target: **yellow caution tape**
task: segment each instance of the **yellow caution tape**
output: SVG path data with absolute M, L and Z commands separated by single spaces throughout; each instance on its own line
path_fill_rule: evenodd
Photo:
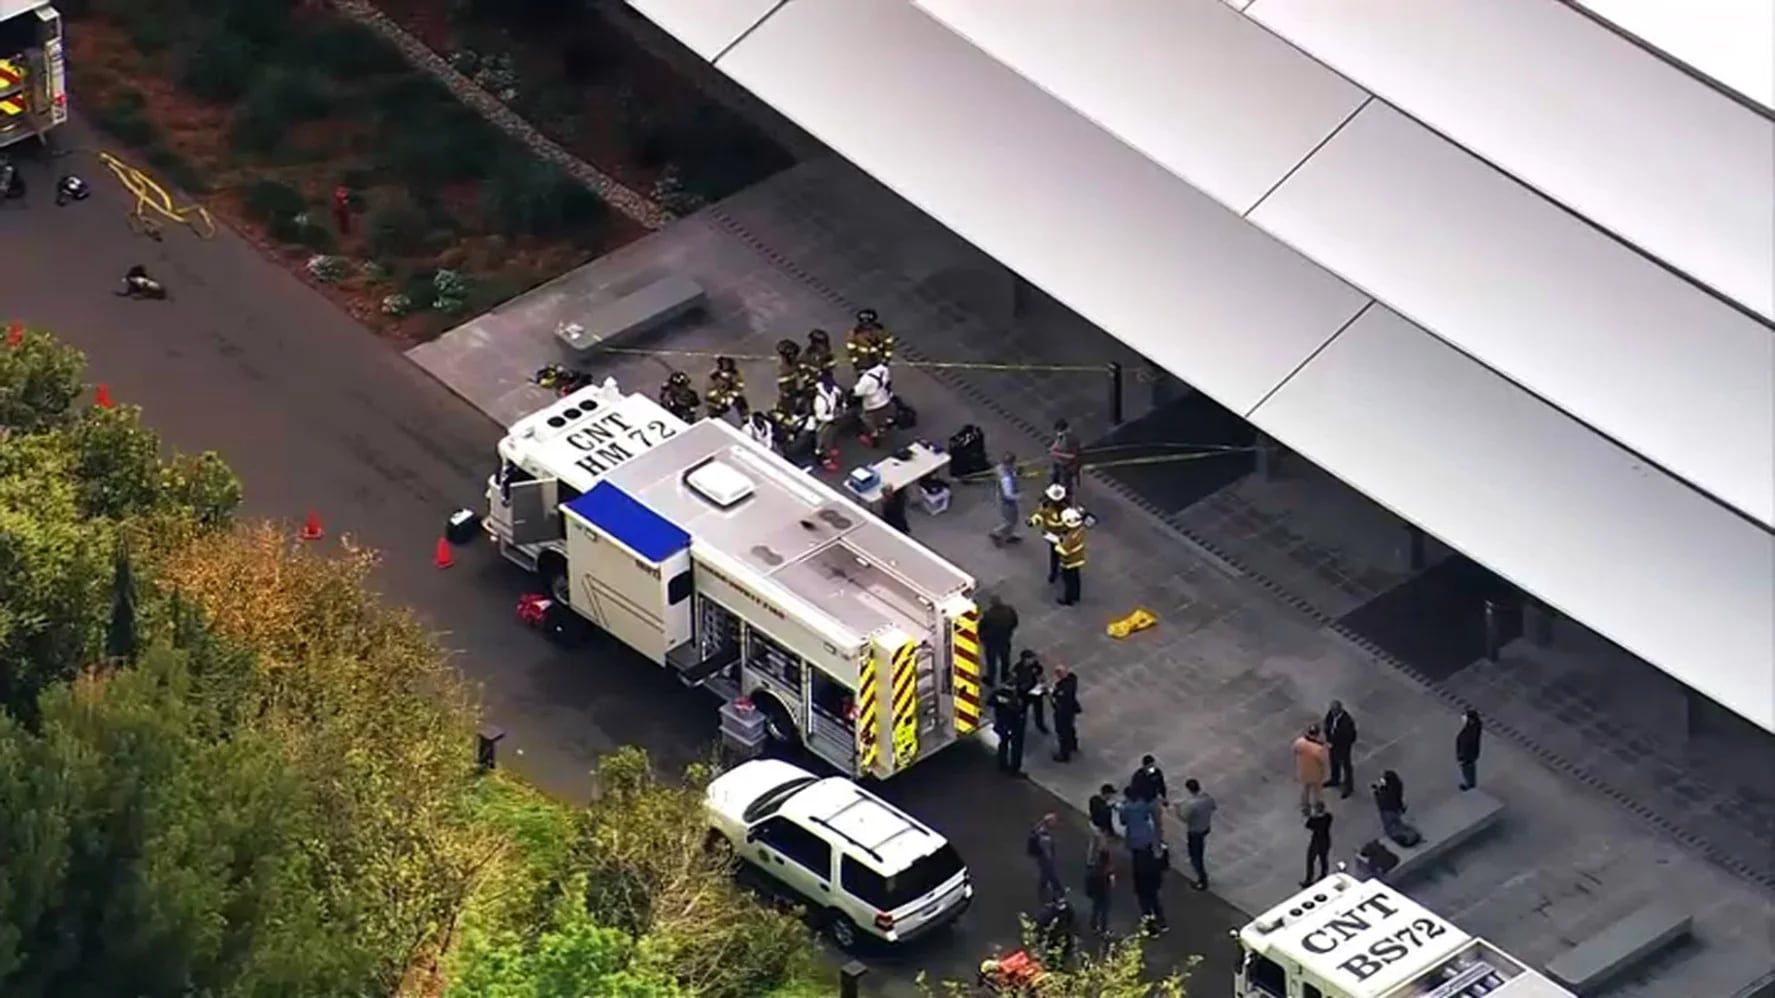
M 1156 615 L 1143 608 L 1137 608 L 1125 617 L 1110 623 L 1107 628 L 1107 632 L 1111 638 L 1122 639 L 1134 633 L 1150 628 L 1158 622 Z
M 108 152 L 99 152 L 99 159 L 135 197 L 136 201 L 129 214 L 131 229 L 159 238 L 159 223 L 149 216 L 148 211 L 171 222 L 188 226 L 200 239 L 213 238 L 216 233 L 214 221 L 207 209 L 195 203 L 182 208 L 176 207 L 170 194 L 150 176 Z

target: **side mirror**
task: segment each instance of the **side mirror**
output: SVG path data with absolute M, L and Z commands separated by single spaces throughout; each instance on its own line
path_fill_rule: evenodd
M 755 826 L 748 829 L 746 833 L 746 841 L 749 843 L 757 841 L 759 834 L 758 828 Z

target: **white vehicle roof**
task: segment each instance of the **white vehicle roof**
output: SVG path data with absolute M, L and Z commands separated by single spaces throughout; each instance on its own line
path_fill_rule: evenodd
M 47 0 L 0 0 L 0 21 L 50 5 Z
M 1323 880 L 1269 910 L 1239 931 L 1242 946 L 1286 967 L 1300 967 L 1341 989 L 1338 993 L 1349 998 L 1384 998 L 1396 987 L 1432 969 L 1467 944 L 1472 937 L 1380 881 L 1362 881 L 1341 872 Z M 1418 925 L 1418 945 L 1407 947 L 1406 954 L 1364 978 L 1344 967 L 1347 961 L 1382 938 L 1396 938 L 1399 931 Z M 1422 925 L 1430 925 L 1433 937 L 1423 930 Z
M 884 876 L 893 876 L 948 844 L 942 836 L 844 777 L 828 777 L 792 795 L 778 812 L 811 828 L 825 830 L 828 837 L 845 846 L 844 852 Z
M 695 554 L 723 569 L 749 573 L 744 584 L 765 594 L 774 586 L 826 620 L 825 632 L 846 635 L 858 642 L 889 627 L 911 635 L 926 634 L 933 611 L 948 597 L 972 591 L 974 578 L 871 515 L 855 502 L 717 419 L 686 425 L 646 397 L 624 394 L 610 382 L 584 389 L 517 423 L 500 445 L 500 455 L 533 474 L 555 477 L 583 493 L 601 482 L 610 483 L 691 536 Z M 709 492 L 699 491 L 687 480 L 694 474 Z M 723 507 L 736 491 L 744 497 Z

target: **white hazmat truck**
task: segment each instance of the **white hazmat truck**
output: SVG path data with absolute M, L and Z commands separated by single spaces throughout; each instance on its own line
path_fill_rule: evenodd
M 1233 992 L 1236 998 L 1573 998 L 1573 994 L 1481 939 L 1473 937 L 1379 880 L 1362 880 L 1341 871 L 1314 884 L 1256 918 L 1236 933 L 1242 952 Z
M 543 578 L 554 599 L 686 682 L 713 690 L 728 702 L 747 700 L 762 714 L 772 738 L 804 746 L 851 777 L 891 777 L 979 728 L 981 655 L 973 578 L 840 493 L 718 419 L 686 424 L 646 396 L 625 393 L 609 380 L 573 393 L 516 422 L 498 445 L 500 470 L 488 481 L 486 531 L 505 557 Z

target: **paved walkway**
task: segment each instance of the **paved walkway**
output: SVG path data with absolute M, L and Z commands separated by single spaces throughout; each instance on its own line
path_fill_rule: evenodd
M 1142 752 L 1155 752 L 1174 783 L 1198 776 L 1223 804 L 1209 850 L 1218 892 L 1248 912 L 1264 909 L 1292 890 L 1305 849 L 1290 775 L 1289 740 L 1335 696 L 1350 706 L 1364 732 L 1356 757 L 1360 780 L 1397 768 L 1419 814 L 1455 791 L 1451 746 L 1458 714 L 1448 698 L 1356 642 L 1299 599 L 1288 599 L 1184 532 L 1099 476 L 1085 492 L 1102 521 L 1091 536 L 1083 606 L 1058 608 L 1044 585 L 1040 544 L 998 550 L 984 540 L 994 515 L 989 495 L 964 488 L 949 515 L 914 518 L 913 529 L 1018 606 L 1025 622 L 1017 641 L 1076 667 L 1083 679 L 1085 758 L 1065 767 L 1034 751 L 1031 774 L 1043 786 L 1078 805 L 1102 779 L 1123 780 Z M 854 307 L 877 307 L 914 356 L 1093 363 L 1138 361 L 1107 336 L 1037 296 L 1020 297 L 1002 271 L 889 193 L 840 163 L 809 164 L 681 222 L 412 352 L 415 359 L 496 417 L 507 421 L 547 398 L 522 385 L 531 369 L 561 356 L 549 333 L 581 294 L 640 273 L 674 271 L 694 276 L 711 292 L 709 314 L 656 339 L 658 348 L 765 354 L 775 340 L 819 324 L 837 333 Z M 1612 993 L 1679 998 L 1737 994 L 1771 973 L 1771 893 L 1705 858 L 1510 737 L 1497 736 L 1486 745 L 1481 782 L 1508 805 L 1502 823 L 1411 887 L 1424 903 L 1531 962 L 1544 963 L 1566 945 L 1654 896 L 1680 900 L 1694 911 L 1696 940 L 1656 958 Z M 1108 427 L 1103 382 L 1085 376 L 907 370 L 897 372 L 898 387 L 924 414 L 923 430 L 941 439 L 964 421 L 984 426 L 991 449 L 1037 455 L 1045 442 L 1034 431 L 1063 414 L 1094 433 Z M 1346 855 L 1379 828 L 1366 794 L 1335 804 L 1337 852 Z M 669 367 L 661 357 L 612 357 L 595 370 L 651 392 Z M 1103 625 L 1138 604 L 1154 609 L 1163 623 L 1124 643 L 1106 638 Z M 746 372 L 757 399 L 766 398 L 770 372 L 759 364 Z M 1152 404 L 1133 392 L 1130 417 Z M 1239 522 L 1239 509 L 1222 506 L 1221 519 Z M 701 379 L 706 361 L 681 361 Z

